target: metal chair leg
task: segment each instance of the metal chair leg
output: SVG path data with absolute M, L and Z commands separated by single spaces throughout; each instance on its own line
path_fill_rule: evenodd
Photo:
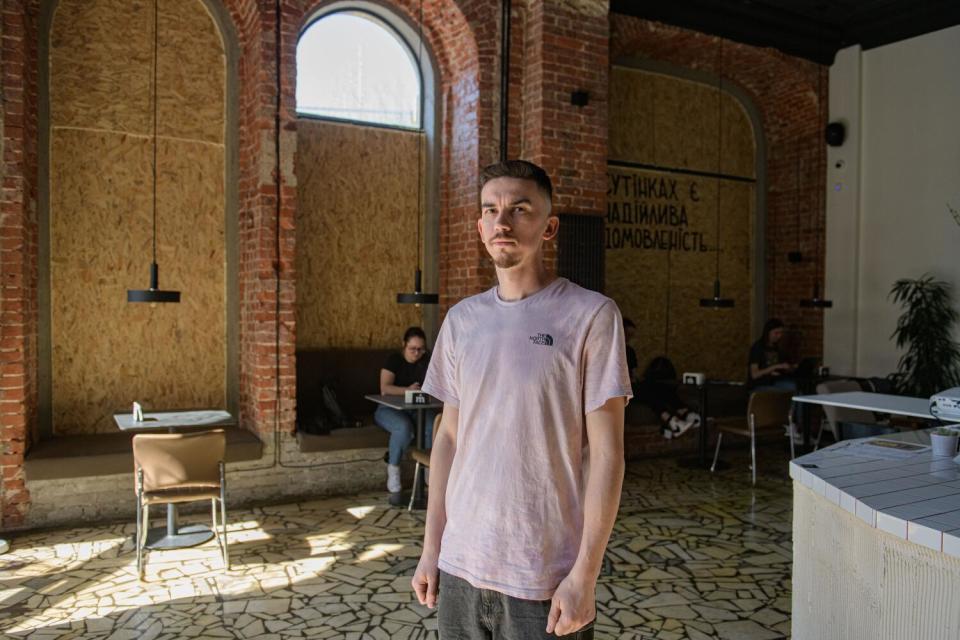
M 717 437 L 717 442 L 715 450 L 715 454 L 713 460 L 710 470 L 714 473 L 718 457 L 721 443 L 722 439 L 722 432 L 718 432 Z
M 139 466 L 136 471 L 136 480 L 137 520 L 135 534 L 135 543 L 137 572 L 139 581 L 143 579 L 144 571 L 144 563 L 143 556 L 147 531 L 149 505 L 144 504 L 143 497 L 143 470 Z
M 757 472 L 755 438 L 755 428 L 753 416 L 752 414 L 750 417 L 750 429 L 751 451 L 751 461 L 752 483 L 755 487 L 756 483 L 756 474 Z M 792 441 L 792 432 L 791 434 L 791 443 Z
M 414 502 L 415 493 L 421 470 L 421 464 L 418 462 L 416 462 L 413 483 L 413 487 L 411 491 L 411 495 L 410 500 L 408 504 L 408 511 L 412 511 L 412 509 Z
M 143 507 L 140 498 L 139 491 L 137 495 L 136 521 L 134 537 L 136 560 L 136 564 L 138 575 L 142 575 L 141 538 L 142 515 Z
M 826 424 L 826 420 L 821 420 L 820 427 L 818 433 L 814 442 L 814 451 L 818 450 L 820 441 Z
M 139 579 L 143 580 L 145 569 L 145 545 L 149 528 L 149 504 L 143 504 L 143 516 L 140 534 L 140 559 L 138 573 Z
M 226 518 L 225 501 L 226 484 L 224 463 L 220 461 L 220 498 L 221 518 L 222 540 L 224 567 L 225 570 L 229 570 L 229 561 L 228 548 Z
M 788 422 L 787 428 L 790 445 L 790 456 L 791 460 L 795 459 L 795 446 L 794 437 L 793 424 Z

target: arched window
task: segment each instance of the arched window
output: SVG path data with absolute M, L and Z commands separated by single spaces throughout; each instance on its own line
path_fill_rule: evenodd
M 373 15 L 357 11 L 342 11 L 326 15 L 311 23 L 301 35 L 297 49 L 297 78 L 296 101 L 298 115 L 340 119 L 419 129 L 421 125 L 421 78 L 415 56 L 407 44 L 396 31 Z

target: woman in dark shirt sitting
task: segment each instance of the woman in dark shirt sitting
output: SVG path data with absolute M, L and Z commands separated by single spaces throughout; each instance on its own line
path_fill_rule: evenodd
M 420 327 L 409 327 L 404 335 L 402 352 L 390 354 L 380 372 L 380 391 L 382 395 L 404 395 L 406 390 L 419 390 L 424 380 L 429 362 L 429 354 L 426 348 L 426 335 Z M 401 486 L 399 465 L 404 452 L 414 438 L 416 422 L 416 412 L 399 410 L 379 405 L 374 415 L 375 423 L 390 433 L 387 467 L 388 476 L 387 487 L 391 495 L 391 504 L 400 504 L 400 496 Z M 432 428 L 425 428 L 425 447 L 430 448 L 432 437 Z M 425 424 L 432 425 L 434 412 L 426 411 Z
M 748 386 L 752 389 L 772 388 L 796 391 L 797 387 L 796 381 L 791 375 L 796 367 L 788 362 L 781 347 L 781 343 L 784 332 L 784 323 L 776 318 L 771 318 L 765 323 L 761 337 L 751 346 L 748 363 Z

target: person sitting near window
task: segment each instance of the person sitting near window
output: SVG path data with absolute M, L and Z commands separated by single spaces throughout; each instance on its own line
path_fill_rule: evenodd
M 655 357 L 647 366 L 642 379 L 636 377 L 634 370 L 636 366 L 636 356 L 634 352 L 634 367 L 630 371 L 634 394 L 634 400 L 646 405 L 651 408 L 660 420 L 661 432 L 664 438 L 669 439 L 678 437 L 693 427 L 699 426 L 701 420 L 700 416 L 685 405 L 677 393 L 678 383 L 675 369 L 671 361 L 664 356 Z M 631 321 L 624 319 L 625 334 L 628 340 L 636 328 Z M 627 346 L 627 356 L 629 364 L 632 348 Z
M 382 395 L 404 395 L 406 390 L 419 390 L 425 378 L 429 362 L 429 353 L 426 348 L 426 335 L 420 327 L 409 327 L 404 334 L 402 352 L 391 353 L 380 372 L 380 391 Z M 415 410 L 401 410 L 379 405 L 374 415 L 375 423 L 390 433 L 387 460 L 387 488 L 390 495 L 389 500 L 391 505 L 398 506 L 403 504 L 401 493 L 400 462 L 404 453 L 414 438 L 417 418 Z M 424 428 L 424 446 L 430 449 L 432 437 L 432 428 Z M 424 411 L 424 425 L 432 425 L 435 411 Z
M 748 387 L 752 390 L 775 389 L 793 391 L 797 391 L 797 383 L 791 374 L 795 371 L 796 367 L 788 362 L 781 345 L 784 333 L 784 324 L 779 318 L 771 318 L 765 324 L 760 338 L 751 346 L 748 362 Z

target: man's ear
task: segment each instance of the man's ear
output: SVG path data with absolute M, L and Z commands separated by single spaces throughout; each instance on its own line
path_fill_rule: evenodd
M 480 238 L 482 242 L 485 242 L 483 231 L 482 218 L 478 218 L 477 221 L 477 228 Z
M 560 222 L 558 216 L 552 214 L 548 216 L 547 225 L 542 237 L 544 241 L 554 239 L 557 235 L 559 228 L 559 224 Z

